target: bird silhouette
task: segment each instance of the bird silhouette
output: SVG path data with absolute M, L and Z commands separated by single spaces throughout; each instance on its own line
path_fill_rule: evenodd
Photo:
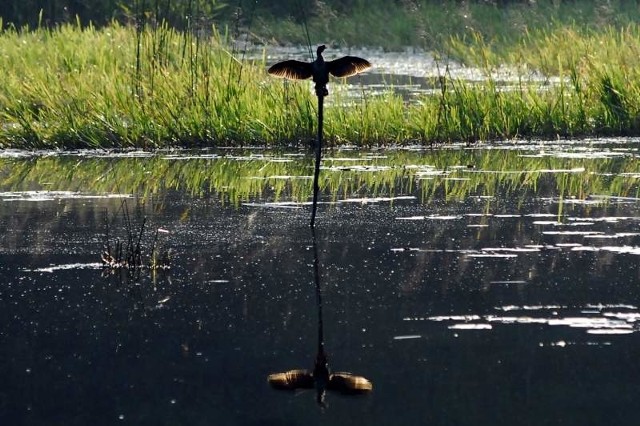
M 330 61 L 325 61 L 322 55 L 327 46 L 321 44 L 317 49 L 317 58 L 312 62 L 305 62 L 294 60 L 283 61 L 275 64 L 268 69 L 268 73 L 274 76 L 297 80 L 306 79 L 312 77 L 315 84 L 315 91 L 318 98 L 318 137 L 316 147 L 316 157 L 314 173 L 312 212 L 310 226 L 314 228 L 319 188 L 318 182 L 320 169 L 323 119 L 323 98 L 328 95 L 327 84 L 329 80 L 329 74 L 339 77 L 348 77 L 357 74 L 370 68 L 372 63 L 362 58 L 353 56 L 346 56 Z
M 304 62 L 296 60 L 289 60 L 280 62 L 275 64 L 268 69 L 268 73 L 278 77 L 297 80 L 307 79 L 311 77 L 315 83 L 315 89 L 317 97 L 328 96 L 328 91 L 326 87 L 329 80 L 329 74 L 338 77 L 349 77 L 364 71 L 368 69 L 372 66 L 370 62 L 362 58 L 354 56 L 346 56 L 330 61 L 325 61 L 321 53 L 327 48 L 324 44 L 317 47 L 317 56 L 314 62 Z

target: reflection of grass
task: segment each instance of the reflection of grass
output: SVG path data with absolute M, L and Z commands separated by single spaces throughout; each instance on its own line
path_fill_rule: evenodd
M 227 48 L 223 35 L 205 37 L 164 27 L 146 27 L 141 31 L 115 25 L 100 30 L 90 27 L 82 30 L 73 25 L 23 32 L 8 29 L 0 32 L 0 51 L 5 53 L 0 68 L 3 78 L 0 93 L 0 147 L 138 147 L 248 145 L 254 144 L 283 145 L 313 139 L 315 120 L 315 100 L 307 83 L 283 83 L 266 75 L 264 62 L 239 62 Z M 391 94 L 369 98 L 348 108 L 327 106 L 325 128 L 329 144 L 351 143 L 360 146 L 411 142 L 428 143 L 446 140 L 467 141 L 516 138 L 639 133 L 640 81 L 637 53 L 640 49 L 640 31 L 633 25 L 620 32 L 586 33 L 571 29 L 544 32 L 525 40 L 514 49 L 503 47 L 498 52 L 482 35 L 449 43 L 460 55 L 477 61 L 487 75 L 500 60 L 524 63 L 560 76 L 561 84 L 538 87 L 522 81 L 506 92 L 492 77 L 479 84 L 447 78 L 436 96 L 424 96 L 408 106 L 399 95 Z M 346 102 L 336 90 L 331 98 L 336 106 Z
M 544 155 L 524 156 L 522 151 L 505 149 L 484 150 L 446 149 L 419 151 L 384 151 L 382 157 L 364 155 L 360 161 L 339 161 L 340 156 L 355 156 L 353 152 L 327 154 L 320 180 L 321 190 L 332 199 L 417 194 L 425 203 L 440 197 L 450 200 L 462 199 L 471 195 L 493 196 L 503 194 L 524 199 L 533 192 L 539 195 L 556 194 L 566 198 L 571 197 L 584 198 L 591 194 L 626 196 L 638 196 L 638 178 L 622 174 L 636 172 L 636 160 L 631 156 L 603 159 L 559 158 Z M 312 194 L 310 180 L 303 177 L 312 175 L 313 164 L 310 157 L 271 156 L 268 152 L 259 156 L 235 157 L 229 154 L 220 157 L 183 160 L 165 158 L 160 154 L 145 158 L 85 158 L 57 156 L 26 160 L 0 159 L 0 188 L 13 190 L 32 189 L 41 182 L 57 182 L 46 189 L 94 191 L 101 193 L 122 193 L 153 194 L 168 190 L 178 190 L 200 195 L 211 192 L 216 194 L 221 202 L 235 205 L 251 199 L 307 202 Z M 348 169 L 350 165 L 370 166 L 370 171 L 365 167 Z M 585 171 L 570 171 L 581 168 Z

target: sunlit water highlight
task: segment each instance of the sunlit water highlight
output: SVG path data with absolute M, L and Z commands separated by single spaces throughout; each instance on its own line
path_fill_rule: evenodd
M 544 325 L 552 327 L 565 327 L 585 329 L 586 334 L 618 335 L 635 333 L 640 330 L 635 324 L 640 318 L 640 312 L 636 306 L 622 305 L 588 305 L 584 308 L 552 305 L 550 306 L 517 306 L 497 307 L 493 310 L 508 312 L 507 316 L 496 314 L 459 316 L 455 315 L 424 317 L 408 317 L 403 319 L 407 321 L 433 321 L 446 323 L 448 329 L 464 330 L 493 330 L 494 326 L 501 326 Z M 546 342 L 540 342 L 542 346 Z

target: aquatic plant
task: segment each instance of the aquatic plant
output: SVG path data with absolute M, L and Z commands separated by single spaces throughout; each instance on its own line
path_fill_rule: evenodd
M 105 237 L 104 250 L 100 256 L 105 273 L 110 274 L 123 270 L 130 274 L 138 275 L 142 268 L 148 268 L 152 271 L 170 268 L 170 257 L 169 250 L 160 250 L 159 245 L 159 234 L 162 229 L 156 229 L 149 247 L 145 247 L 143 240 L 146 236 L 147 219 L 140 212 L 140 205 L 136 210 L 136 215 L 135 219 L 131 217 L 126 199 L 122 200 L 120 211 L 125 233 L 125 238 L 114 236 L 110 223 L 114 218 L 110 220 L 109 215 L 105 213 Z
M 141 146 L 149 148 L 177 144 L 187 145 L 240 143 L 284 139 L 295 140 L 306 128 L 304 112 L 310 99 L 298 88 L 284 89 L 288 107 L 301 106 L 293 116 L 285 108 L 275 108 L 281 99 L 261 88 L 261 81 L 254 76 L 264 74 L 262 68 L 249 62 L 240 63 L 222 43 L 224 35 L 217 34 L 200 43 L 213 44 L 205 50 L 191 33 L 180 33 L 166 26 L 155 29 L 147 26 L 138 34 L 134 28 L 115 26 L 101 30 L 65 25 L 55 29 L 40 29 L 32 32 L 4 31 L 0 37 L 0 43 L 7 56 L 1 65 L 6 84 L 0 89 L 0 119 L 1 127 L 0 146 L 19 146 L 24 148 L 55 147 Z

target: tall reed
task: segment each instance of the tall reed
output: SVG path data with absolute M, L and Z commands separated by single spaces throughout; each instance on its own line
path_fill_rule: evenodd
M 0 147 L 34 148 L 211 146 L 274 145 L 284 146 L 313 140 L 317 106 L 308 82 L 290 83 L 270 78 L 265 71 L 267 65 L 264 60 L 243 61 L 232 48 L 227 34 L 214 27 L 178 31 L 162 22 L 148 22 L 132 27 L 115 24 L 101 29 L 77 23 L 28 31 L 4 29 L 0 35 L 0 72 L 5 80 L 0 87 Z M 434 95 L 425 95 L 410 104 L 392 92 L 376 97 L 364 94 L 364 100 L 353 103 L 335 89 L 325 115 L 328 144 L 378 145 L 438 142 L 452 140 L 474 141 L 523 137 L 548 138 L 607 134 L 640 135 L 640 74 L 637 54 L 640 50 L 640 29 L 634 24 L 624 29 L 593 33 L 568 28 L 527 35 L 518 49 L 497 51 L 480 34 L 468 39 L 453 39 L 449 42 L 458 54 L 477 64 L 488 77 L 480 84 L 453 78 L 445 72 Z M 518 62 L 524 72 L 535 68 L 549 75 L 549 84 L 527 81 L 526 77 L 506 88 L 491 73 L 503 61 Z

